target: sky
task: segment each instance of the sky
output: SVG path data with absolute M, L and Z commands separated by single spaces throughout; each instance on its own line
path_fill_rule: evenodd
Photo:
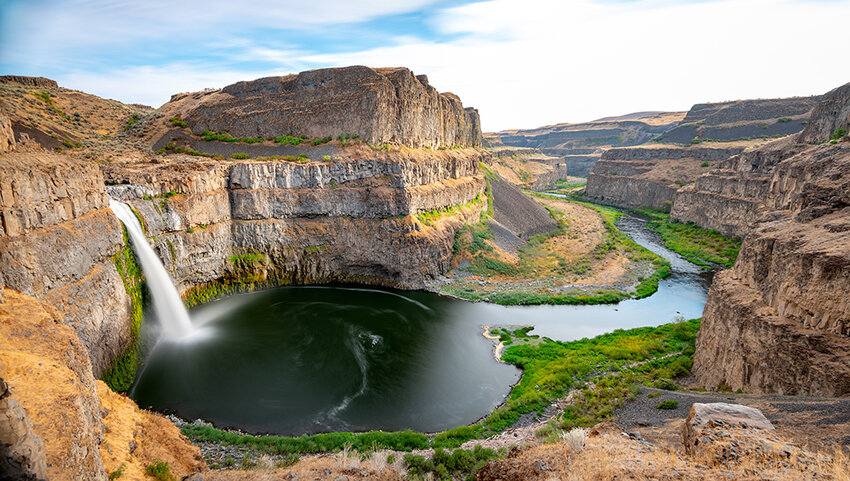
M 0 0 L 0 74 L 44 76 L 57 80 L 61 86 L 123 101 L 158 107 L 176 93 L 222 87 L 237 81 L 335 66 L 408 67 L 417 74 L 426 74 L 437 90 L 455 92 L 466 106 L 478 107 L 485 132 L 582 121 L 646 110 L 686 110 L 694 103 L 821 94 L 850 81 L 847 50 L 850 45 L 850 0 L 491 0 L 472 2 L 433 0 L 261 0 L 257 1 L 93 0 Z

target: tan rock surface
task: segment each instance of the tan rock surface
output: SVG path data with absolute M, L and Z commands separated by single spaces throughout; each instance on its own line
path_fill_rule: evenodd
M 282 77 L 270 77 L 236 83 L 219 90 L 173 96 L 171 102 L 161 108 L 167 117 L 178 116 L 185 120 L 193 132 L 207 130 L 229 133 L 236 137 L 274 137 L 291 133 L 316 138 L 355 134 L 372 144 L 394 143 L 415 147 L 479 147 L 482 142 L 478 112 L 471 108 L 464 108 L 459 98 L 453 94 L 437 92 L 424 75 L 416 76 L 406 68 L 372 68 L 360 66 L 307 71 Z

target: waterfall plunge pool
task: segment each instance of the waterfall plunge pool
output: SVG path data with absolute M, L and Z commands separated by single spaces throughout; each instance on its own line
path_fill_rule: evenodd
M 191 420 L 201 418 L 223 428 L 237 428 L 248 432 L 295 435 L 315 432 L 413 429 L 430 433 L 474 422 L 502 403 L 522 373 L 516 367 L 498 362 L 493 355 L 493 343 L 482 336 L 484 325 L 535 325 L 533 333 L 559 340 L 574 340 L 620 329 L 663 324 L 679 317 L 692 318 L 701 316 L 711 276 L 662 247 L 640 218 L 624 217 L 618 226 L 637 242 L 671 260 L 673 274 L 660 283 L 658 292 L 648 298 L 611 305 L 575 306 L 503 306 L 462 301 L 424 292 L 345 286 L 316 286 L 286 287 L 228 297 L 191 310 L 194 325 L 206 334 L 189 341 L 159 341 L 151 350 L 130 394 L 140 405 Z

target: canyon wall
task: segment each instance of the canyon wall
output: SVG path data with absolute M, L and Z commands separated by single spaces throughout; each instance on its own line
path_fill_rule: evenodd
M 422 288 L 426 282 L 448 270 L 456 230 L 468 221 L 475 221 L 486 206 L 483 177 L 477 166 L 487 155 L 472 149 L 462 150 L 369 153 L 370 158 L 340 159 L 302 164 L 288 161 L 201 162 L 180 165 L 186 170 L 178 173 L 169 165 L 107 169 L 108 188 L 112 196 L 129 202 L 143 218 L 152 243 L 184 295 L 189 298 L 217 289 L 326 282 L 359 282 L 405 288 Z M 454 207 L 464 205 L 430 225 L 423 225 L 415 215 Z
M 605 150 L 611 148 L 638 145 L 646 142 L 677 125 L 684 116 L 685 112 L 638 112 L 618 117 L 612 117 L 590 122 L 572 124 L 568 123 L 546 126 L 534 129 L 525 129 L 509 130 L 488 134 L 507 146 L 539 149 L 548 156 L 559 159 L 567 171 L 560 177 L 571 176 L 586 177 Z
M 274 137 L 287 134 L 304 135 L 313 138 L 355 134 L 372 144 L 394 143 L 415 147 L 480 147 L 482 142 L 479 114 L 474 108 L 464 108 L 459 98 L 452 93 L 439 93 L 428 81 L 426 75 L 415 75 L 406 68 L 372 68 L 360 66 L 307 71 L 282 77 L 270 77 L 237 83 L 219 90 L 177 95 L 160 109 L 169 117 L 178 116 L 185 120 L 193 132 L 199 133 L 205 130 L 228 133 L 236 137 Z
M 673 205 L 676 213 L 679 202 L 695 204 L 678 212 L 679 217 L 706 209 L 709 217 L 731 196 L 737 196 L 751 204 L 739 210 L 750 217 L 730 222 L 730 228 L 747 233 L 735 267 L 717 274 L 708 297 L 694 360 L 694 372 L 700 382 L 710 387 L 723 385 L 747 391 L 840 396 L 850 394 L 850 304 L 846 299 L 850 279 L 850 141 L 812 145 L 804 142 L 826 140 L 828 131 L 847 124 L 850 84 L 826 94 L 815 112 L 830 112 L 809 131 L 797 137 L 772 144 L 729 160 L 724 183 L 722 175 L 710 176 L 711 187 L 687 193 Z
M 126 348 L 130 340 L 131 302 L 112 258 L 123 246 L 122 227 L 109 208 L 102 175 L 97 165 L 43 152 L 12 152 L 0 156 L 0 284 L 44 300 L 58 309 L 62 321 L 74 330 L 88 350 L 95 375 L 101 375 Z
M 2 441 L 27 450 L 27 456 L 16 456 L 17 462 L 1 474 L 8 475 L 17 472 L 21 479 L 40 479 L 86 481 L 107 481 L 109 474 L 121 469 L 126 479 L 143 479 L 145 468 L 156 460 L 167 461 L 177 477 L 205 469 L 200 453 L 170 422 L 158 415 L 140 410 L 131 400 L 110 391 L 104 383 L 93 378 L 88 349 L 79 341 L 78 334 L 64 323 L 61 313 L 48 303 L 7 288 L 3 290 L 0 305 L 0 364 L 4 381 L 0 383 L 4 389 L 0 401 L 0 413 L 15 416 L 8 425 L 0 421 Z
M 681 187 L 694 181 L 713 164 L 717 164 L 730 156 L 742 151 L 743 147 L 711 146 L 693 146 L 687 147 L 650 145 L 632 148 L 614 149 L 606 151 L 588 176 L 586 195 L 597 202 L 630 207 L 649 207 L 666 210 L 670 209 L 676 193 Z

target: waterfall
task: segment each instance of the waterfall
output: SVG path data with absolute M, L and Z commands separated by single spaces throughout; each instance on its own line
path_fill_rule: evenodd
M 165 334 L 170 337 L 182 337 L 191 333 L 193 329 L 188 313 L 171 279 L 160 260 L 148 242 L 141 225 L 135 214 L 127 204 L 110 199 L 110 208 L 124 224 L 132 242 L 134 250 L 139 260 L 146 279 L 147 286 L 151 294 L 153 307 Z

